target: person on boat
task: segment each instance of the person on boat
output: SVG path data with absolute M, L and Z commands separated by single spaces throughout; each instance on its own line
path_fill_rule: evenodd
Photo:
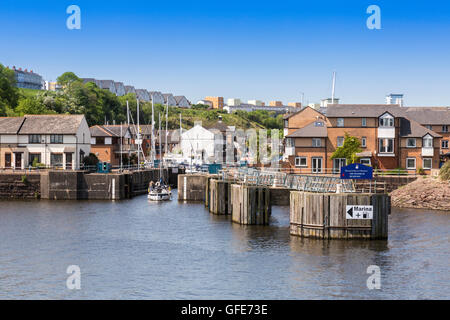
M 149 192 L 153 191 L 154 187 L 154 182 L 152 181 L 151 180 L 149 184 L 149 188 L 148 192 Z

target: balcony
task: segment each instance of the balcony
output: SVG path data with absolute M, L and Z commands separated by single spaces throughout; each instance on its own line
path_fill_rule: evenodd
M 422 154 L 423 158 L 425 156 L 431 156 L 431 158 L 434 154 L 434 148 L 432 147 L 422 147 Z

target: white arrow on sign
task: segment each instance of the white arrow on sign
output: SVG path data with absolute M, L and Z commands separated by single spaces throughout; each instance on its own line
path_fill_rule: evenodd
M 373 206 L 369 205 L 347 205 L 346 208 L 346 219 L 373 219 Z

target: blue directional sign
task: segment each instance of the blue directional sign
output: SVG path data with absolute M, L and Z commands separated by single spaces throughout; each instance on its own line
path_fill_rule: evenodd
M 343 179 L 372 179 L 373 177 L 373 168 L 369 166 L 363 165 L 359 163 L 354 163 L 356 164 L 352 164 L 342 167 L 341 166 L 340 178 Z

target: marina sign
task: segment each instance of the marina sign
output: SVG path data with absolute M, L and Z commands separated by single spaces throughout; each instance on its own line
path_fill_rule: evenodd
M 373 168 L 359 163 L 354 163 L 356 164 L 352 164 L 342 167 L 341 166 L 340 178 L 343 179 L 372 179 L 373 177 Z
M 347 205 L 346 208 L 346 219 L 373 219 L 373 206 L 371 205 Z

